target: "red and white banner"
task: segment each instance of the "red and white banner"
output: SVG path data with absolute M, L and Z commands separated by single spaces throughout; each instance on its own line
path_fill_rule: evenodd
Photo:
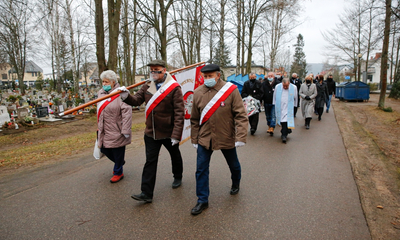
M 193 93 L 196 88 L 204 83 L 204 80 L 200 72 L 200 71 L 205 65 L 175 74 L 173 77 L 181 86 L 185 107 L 185 114 L 184 127 L 182 135 L 181 142 L 189 138 L 191 130 L 190 121 L 191 112 L 193 101 Z
M 172 79 L 168 82 L 155 93 L 146 105 L 145 113 L 146 117 L 147 120 L 148 116 L 159 103 L 174 89 L 179 85 L 177 82 Z

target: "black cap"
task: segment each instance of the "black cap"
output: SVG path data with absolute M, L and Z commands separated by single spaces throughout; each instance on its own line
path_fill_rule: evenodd
M 166 66 L 166 65 L 165 61 L 161 60 L 159 60 L 155 59 L 157 60 L 152 60 L 151 62 L 146 65 L 149 66 L 161 66 L 165 68 Z
M 220 71 L 220 67 L 218 65 L 214 64 L 209 64 L 205 66 L 201 69 L 201 72 L 205 73 L 208 72 L 213 72 Z

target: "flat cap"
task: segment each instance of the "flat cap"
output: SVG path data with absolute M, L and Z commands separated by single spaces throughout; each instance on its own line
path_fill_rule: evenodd
M 146 65 L 149 66 L 161 66 L 165 68 L 166 66 L 166 65 L 165 61 L 157 59 L 156 60 L 152 60 L 151 62 Z
M 205 66 L 201 69 L 201 72 L 205 73 L 207 72 L 211 72 L 220 71 L 220 67 L 218 65 L 214 64 L 209 64 Z

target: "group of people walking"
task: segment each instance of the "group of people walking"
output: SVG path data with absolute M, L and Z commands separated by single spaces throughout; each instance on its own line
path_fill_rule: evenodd
M 325 103 L 327 107 L 326 112 L 329 113 L 330 102 L 336 91 L 336 86 L 331 74 L 324 82 L 324 75 L 319 75 L 314 79 L 313 74 L 308 75 L 303 83 L 299 78 L 297 74 L 293 73 L 291 79 L 287 78 L 283 78 L 281 72 L 269 72 L 264 79 L 257 80 L 254 73 L 249 73 L 249 80 L 244 83 L 241 95 L 244 98 L 250 96 L 264 103 L 263 104 L 268 127 L 267 133 L 273 136 L 276 124 L 281 125 L 281 138 L 283 143 L 287 143 L 287 136 L 291 133 L 294 128 L 294 119 L 300 106 L 302 114 L 305 120 L 305 128 L 309 130 L 313 112 L 318 115 L 318 120 L 321 121 Z M 249 117 L 251 132 L 253 136 L 257 129 L 259 115 L 258 113 Z
M 131 95 L 126 87 L 120 87 L 117 82 L 117 75 L 112 71 L 106 71 L 101 74 L 103 88 L 99 92 L 99 96 L 103 96 L 117 90 L 122 92 L 100 103 L 98 107 L 98 147 L 114 164 L 113 176 L 110 181 L 115 183 L 123 179 L 123 166 L 125 162 L 125 146 L 131 142 L 131 128 L 132 106 L 136 106 L 146 103 L 145 118 L 146 126 L 144 136 L 146 159 L 142 172 L 141 193 L 130 196 L 135 200 L 149 203 L 153 201 L 156 180 L 158 157 L 162 145 L 167 149 L 171 158 L 173 178 L 172 186 L 174 190 L 182 185 L 183 163 L 179 147 L 183 129 L 185 111 L 181 87 L 166 70 L 166 63 L 161 60 L 153 60 L 148 65 L 150 69 L 150 80 L 146 82 L 136 94 Z M 209 189 L 209 166 L 212 153 L 216 150 L 221 150 L 230 169 L 232 183 L 229 194 L 234 195 L 239 193 L 241 176 L 241 166 L 237 156 L 236 147 L 245 146 L 248 129 L 248 118 L 239 92 L 236 86 L 222 80 L 219 66 L 214 64 L 208 64 L 201 69 L 204 79 L 204 84 L 198 87 L 194 92 L 191 116 L 191 141 L 197 152 L 196 187 L 197 203 L 191 211 L 191 215 L 198 215 L 208 207 Z
M 241 166 L 235 148 L 245 146 L 249 122 L 251 136 L 257 131 L 259 113 L 248 117 L 242 98 L 250 96 L 263 102 L 268 126 L 268 132 L 272 137 L 276 125 L 281 125 L 282 142 L 286 143 L 288 134 L 294 129 L 294 122 L 300 102 L 302 114 L 305 118 L 305 126 L 309 129 L 313 111 L 317 111 L 321 120 L 324 103 L 327 103 L 327 112 L 329 112 L 330 100 L 334 91 L 334 83 L 330 76 L 326 83 L 320 74 L 318 83 L 313 83 L 313 75 L 306 76 L 304 84 L 299 80 L 297 74 L 293 74 L 291 79 L 282 77 L 280 72 L 276 73 L 270 72 L 263 81 L 257 80 L 254 73 L 249 74 L 249 80 L 244 84 L 241 95 L 235 85 L 221 79 L 220 66 L 213 64 L 208 64 L 201 69 L 205 82 L 194 91 L 192 110 L 190 119 L 191 125 L 191 142 L 197 153 L 196 180 L 196 194 L 198 199 L 196 204 L 191 211 L 191 215 L 197 215 L 207 208 L 210 193 L 209 186 L 209 169 L 211 157 L 214 151 L 221 150 L 230 169 L 232 182 L 229 194 L 234 195 L 239 194 L 241 177 Z M 141 185 L 141 193 L 130 196 L 135 200 L 147 203 L 152 203 L 153 199 L 156 180 L 158 160 L 161 147 L 164 146 L 169 152 L 171 159 L 173 179 L 172 189 L 181 187 L 183 174 L 183 161 L 179 146 L 183 131 L 185 111 L 181 87 L 166 70 L 166 63 L 161 60 L 153 60 L 148 65 L 150 69 L 150 77 L 136 94 L 131 95 L 126 87 L 119 87 L 116 73 L 110 70 L 104 72 L 100 75 L 103 85 L 97 96 L 102 97 L 120 89 L 120 93 L 98 103 L 98 121 L 97 144 L 103 154 L 114 162 L 113 175 L 109 182 L 116 183 L 124 178 L 123 167 L 125 163 L 125 146 L 131 143 L 132 106 L 138 106 L 146 102 L 144 136 L 146 159 L 142 172 Z

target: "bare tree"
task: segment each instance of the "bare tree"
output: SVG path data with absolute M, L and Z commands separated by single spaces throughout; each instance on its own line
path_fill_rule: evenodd
M 385 20 L 384 37 L 382 49 L 381 67 L 380 80 L 381 85 L 380 96 L 379 100 L 378 107 L 383 109 L 385 105 L 385 101 L 387 84 L 388 56 L 389 40 L 390 36 L 391 18 L 392 9 L 391 8 L 391 0 L 385 0 Z
M 27 53 L 27 49 L 29 45 L 28 34 L 30 28 L 29 24 L 30 12 L 27 2 L 12 0 L 0 0 L 0 48 L 6 53 L 12 68 L 12 73 L 16 72 L 20 89 L 22 94 L 25 94 L 24 77 Z

